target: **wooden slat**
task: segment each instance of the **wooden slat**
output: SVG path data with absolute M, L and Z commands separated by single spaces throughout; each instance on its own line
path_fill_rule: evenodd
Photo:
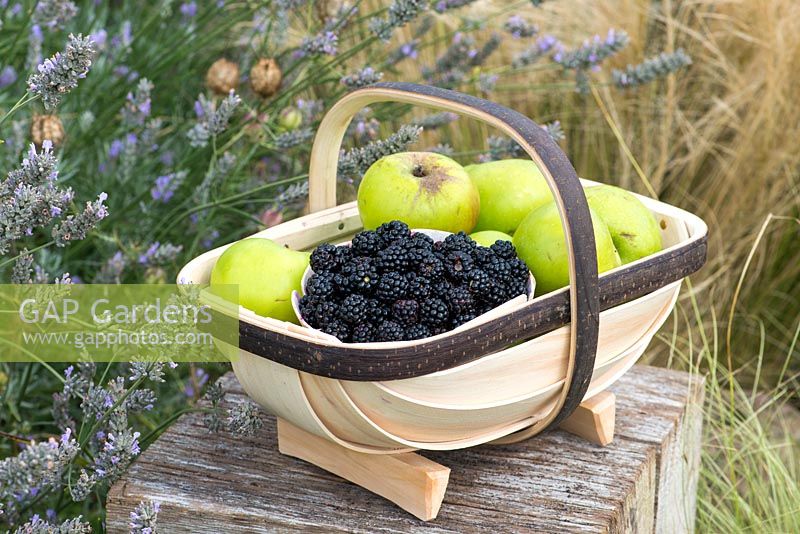
M 449 488 L 437 519 L 425 524 L 380 497 L 305 462 L 278 453 L 274 419 L 265 415 L 265 427 L 252 437 L 209 434 L 202 422 L 203 414 L 184 415 L 152 445 L 110 491 L 108 499 L 107 526 L 110 532 L 126 532 L 130 512 L 143 498 L 162 501 L 159 522 L 165 533 L 203 532 L 250 533 L 306 529 L 323 532 L 459 532 L 472 531 L 601 532 L 650 532 L 677 533 L 691 530 L 691 520 L 677 520 L 693 515 L 699 443 L 699 404 L 702 399 L 702 379 L 674 371 L 636 366 L 613 386 L 618 408 L 614 441 L 607 447 L 596 446 L 562 431 L 549 432 L 527 441 L 507 446 L 483 446 L 461 451 L 422 453 L 428 459 L 451 468 Z M 231 374 L 223 380 L 227 393 L 223 406 L 249 401 Z

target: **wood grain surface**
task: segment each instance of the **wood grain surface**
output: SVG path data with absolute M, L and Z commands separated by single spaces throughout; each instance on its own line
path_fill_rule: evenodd
M 425 524 L 380 497 L 302 461 L 278 453 L 274 418 L 264 415 L 265 425 L 254 437 L 237 437 L 226 433 L 210 434 L 202 424 L 202 414 L 186 414 L 141 455 L 126 475 L 112 487 L 108 497 L 107 525 L 109 532 L 126 532 L 130 512 L 142 499 L 160 500 L 159 526 L 168 533 L 247 533 L 303 530 L 321 532 L 644 532 L 675 533 L 691 531 L 699 454 L 700 411 L 703 380 L 684 373 L 637 365 L 611 388 L 617 400 L 616 437 L 608 447 L 599 447 L 562 431 L 550 431 L 525 442 L 501 446 L 486 445 L 465 450 L 423 455 L 451 468 L 450 483 L 438 519 Z M 231 373 L 223 379 L 227 393 L 223 405 L 249 401 Z

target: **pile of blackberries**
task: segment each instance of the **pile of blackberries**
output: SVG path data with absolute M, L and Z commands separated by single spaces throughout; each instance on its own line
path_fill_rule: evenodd
M 306 293 L 300 301 L 300 312 L 307 323 L 346 342 L 356 342 L 416 340 L 448 331 L 519 295 L 526 293 L 529 272 L 524 262 L 518 258 L 512 243 L 499 240 L 489 247 L 479 246 L 463 232 L 447 236 L 443 241 L 435 242 L 424 234 L 411 232 L 405 223 L 393 220 L 372 231 L 363 231 L 354 236 L 351 246 L 336 246 L 326 243 L 318 246 L 310 256 L 310 265 L 314 272 L 307 282 Z

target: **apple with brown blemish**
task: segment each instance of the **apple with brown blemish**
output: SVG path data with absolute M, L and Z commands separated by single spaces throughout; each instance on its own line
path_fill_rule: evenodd
M 388 221 L 401 220 L 412 228 L 440 230 L 454 233 L 461 231 L 468 233 L 475 227 L 480 211 L 480 194 L 462 165 L 442 154 L 423 152 L 404 152 L 386 156 L 378 160 L 366 171 L 358 190 L 358 207 L 364 229 L 373 229 Z

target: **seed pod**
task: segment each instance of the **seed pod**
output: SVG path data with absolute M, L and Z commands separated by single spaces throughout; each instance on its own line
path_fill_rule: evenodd
M 262 58 L 251 68 L 250 75 L 250 83 L 253 91 L 265 98 L 271 96 L 277 92 L 280 87 L 282 80 L 282 72 L 277 62 L 273 59 Z
M 65 133 L 61 119 L 56 115 L 44 115 L 34 114 L 31 123 L 31 137 L 35 145 L 40 147 L 45 140 L 50 140 L 55 145 L 59 145 L 64 141 Z
M 237 64 L 224 58 L 220 58 L 212 64 L 207 73 L 206 78 L 206 83 L 209 88 L 216 93 L 222 95 L 226 95 L 232 90 L 237 89 L 239 82 L 239 68 Z
M 302 125 L 303 119 L 302 113 L 297 108 L 291 107 L 287 107 L 280 112 L 278 119 L 278 125 L 283 129 L 289 131 L 297 129 Z

